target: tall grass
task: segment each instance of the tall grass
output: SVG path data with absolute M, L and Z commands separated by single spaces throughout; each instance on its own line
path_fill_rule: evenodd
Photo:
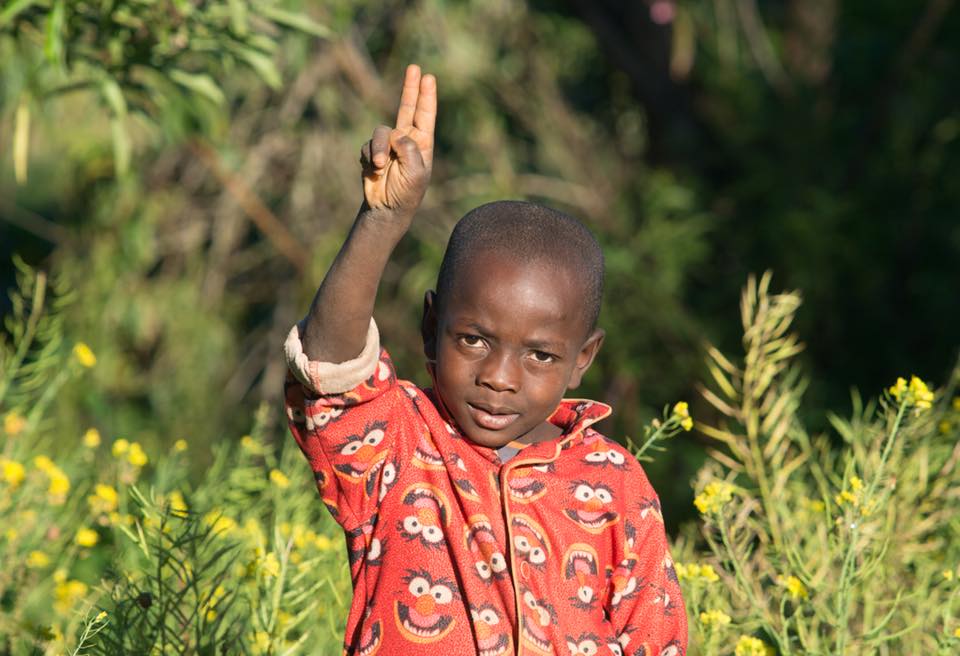
M 12 339 L 0 344 L 0 559 L 0 654 L 332 654 L 340 651 L 351 587 L 338 528 L 319 503 L 308 468 L 294 448 L 274 449 L 267 431 L 270 407 L 261 406 L 248 436 L 225 437 L 215 448 L 213 464 L 199 481 L 187 480 L 187 443 L 171 438 L 164 453 L 151 452 L 121 436 L 102 436 L 95 427 L 57 425 L 50 409 L 63 385 L 82 385 L 97 356 L 85 345 L 66 342 L 61 312 L 72 299 L 65 285 L 16 262 L 20 273 L 6 327 Z M 741 300 L 745 352 L 737 359 L 708 348 L 710 384 L 701 390 L 718 417 L 694 426 L 716 442 L 695 483 L 701 520 L 685 527 L 673 548 L 691 622 L 690 654 L 831 654 L 956 653 L 960 648 L 959 575 L 960 515 L 956 511 L 960 490 L 960 400 L 954 394 L 960 370 L 938 391 L 916 378 L 898 381 L 868 402 L 855 393 L 850 417 L 829 416 L 832 434 L 809 434 L 799 416 L 806 382 L 794 359 L 803 347 L 790 328 L 801 301 L 797 293 L 770 293 L 770 275 L 748 282 Z M 632 448 L 643 459 L 692 425 L 687 405 L 679 402 L 649 426 Z

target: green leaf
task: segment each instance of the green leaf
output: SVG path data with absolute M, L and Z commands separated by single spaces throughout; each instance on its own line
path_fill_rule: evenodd
M 333 32 L 328 27 L 316 22 L 305 14 L 298 13 L 285 10 L 275 7 L 260 7 L 261 14 L 274 22 L 302 32 L 316 36 L 320 38 L 329 38 L 333 36 Z
M 0 14 L 0 27 L 4 26 L 10 22 L 20 13 L 38 2 L 38 0 L 13 0 Z
M 100 86 L 101 94 L 111 109 L 115 117 L 122 118 L 126 116 L 127 112 L 127 105 L 126 100 L 118 83 L 112 78 L 107 77 L 102 80 Z
M 254 69 L 267 85 L 274 89 L 280 88 L 282 83 L 281 76 L 272 59 L 255 50 L 247 48 L 241 48 L 236 51 L 237 55 Z
M 225 100 L 222 91 L 209 75 L 205 74 L 196 74 L 176 69 L 169 71 L 169 77 L 178 84 L 207 98 L 216 104 L 223 104 Z
M 230 21 L 232 31 L 239 36 L 245 36 L 248 32 L 248 27 L 247 4 L 239 0 L 229 0 Z
M 128 133 L 121 118 L 115 117 L 111 121 L 111 128 L 113 143 L 115 173 L 119 177 L 128 172 L 131 156 L 131 145 Z
M 46 23 L 46 36 L 44 44 L 44 54 L 49 62 L 56 65 L 62 61 L 63 49 L 63 37 L 65 10 L 65 4 L 64 0 L 57 0 L 54 4 L 52 12 L 48 15 Z

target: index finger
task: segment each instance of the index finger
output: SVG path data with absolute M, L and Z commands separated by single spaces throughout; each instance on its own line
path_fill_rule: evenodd
M 437 85 L 435 76 L 429 74 L 422 77 L 419 86 L 419 95 L 417 100 L 415 113 L 413 119 L 413 123 L 416 128 L 421 131 L 433 135 L 437 109 Z
M 411 64 L 406 68 L 404 83 L 396 120 L 396 128 L 405 128 L 410 127 L 413 123 L 416 110 L 418 103 L 418 98 L 420 89 L 421 73 L 419 66 Z

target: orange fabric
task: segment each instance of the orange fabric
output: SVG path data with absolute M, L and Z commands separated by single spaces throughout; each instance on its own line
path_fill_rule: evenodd
M 344 653 L 366 656 L 470 655 L 484 656 L 570 654 L 683 655 L 687 645 L 686 615 L 663 527 L 659 501 L 638 462 L 627 450 L 589 427 L 610 413 L 608 406 L 590 401 L 564 400 L 549 420 L 564 430 L 560 438 L 527 446 L 503 465 L 494 450 L 474 444 L 445 419 L 431 391 L 397 379 L 388 354 L 383 350 L 374 373 L 364 382 L 345 393 L 318 395 L 289 372 L 285 382 L 285 404 L 290 429 L 314 471 L 322 500 L 345 531 L 354 592 L 345 635 Z

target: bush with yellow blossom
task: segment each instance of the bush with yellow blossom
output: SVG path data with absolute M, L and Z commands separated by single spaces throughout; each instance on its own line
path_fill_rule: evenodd
M 875 400 L 864 401 L 854 392 L 850 418 L 828 415 L 833 434 L 810 434 L 799 415 L 806 381 L 793 359 L 804 347 L 789 328 L 801 301 L 798 293 L 771 293 L 769 274 L 748 283 L 741 299 L 745 352 L 739 361 L 709 347 L 707 367 L 711 384 L 701 389 L 717 420 L 696 422 L 698 430 L 713 441 L 709 460 L 697 476 L 695 505 L 702 518 L 697 526 L 686 526 L 673 546 L 675 569 L 684 592 L 690 627 L 690 654 L 762 656 L 769 654 L 960 654 L 960 588 L 954 575 L 960 560 L 960 528 L 955 507 L 960 494 L 960 453 L 957 449 L 960 402 L 955 391 L 960 383 L 960 366 L 941 390 L 915 375 L 899 378 Z

